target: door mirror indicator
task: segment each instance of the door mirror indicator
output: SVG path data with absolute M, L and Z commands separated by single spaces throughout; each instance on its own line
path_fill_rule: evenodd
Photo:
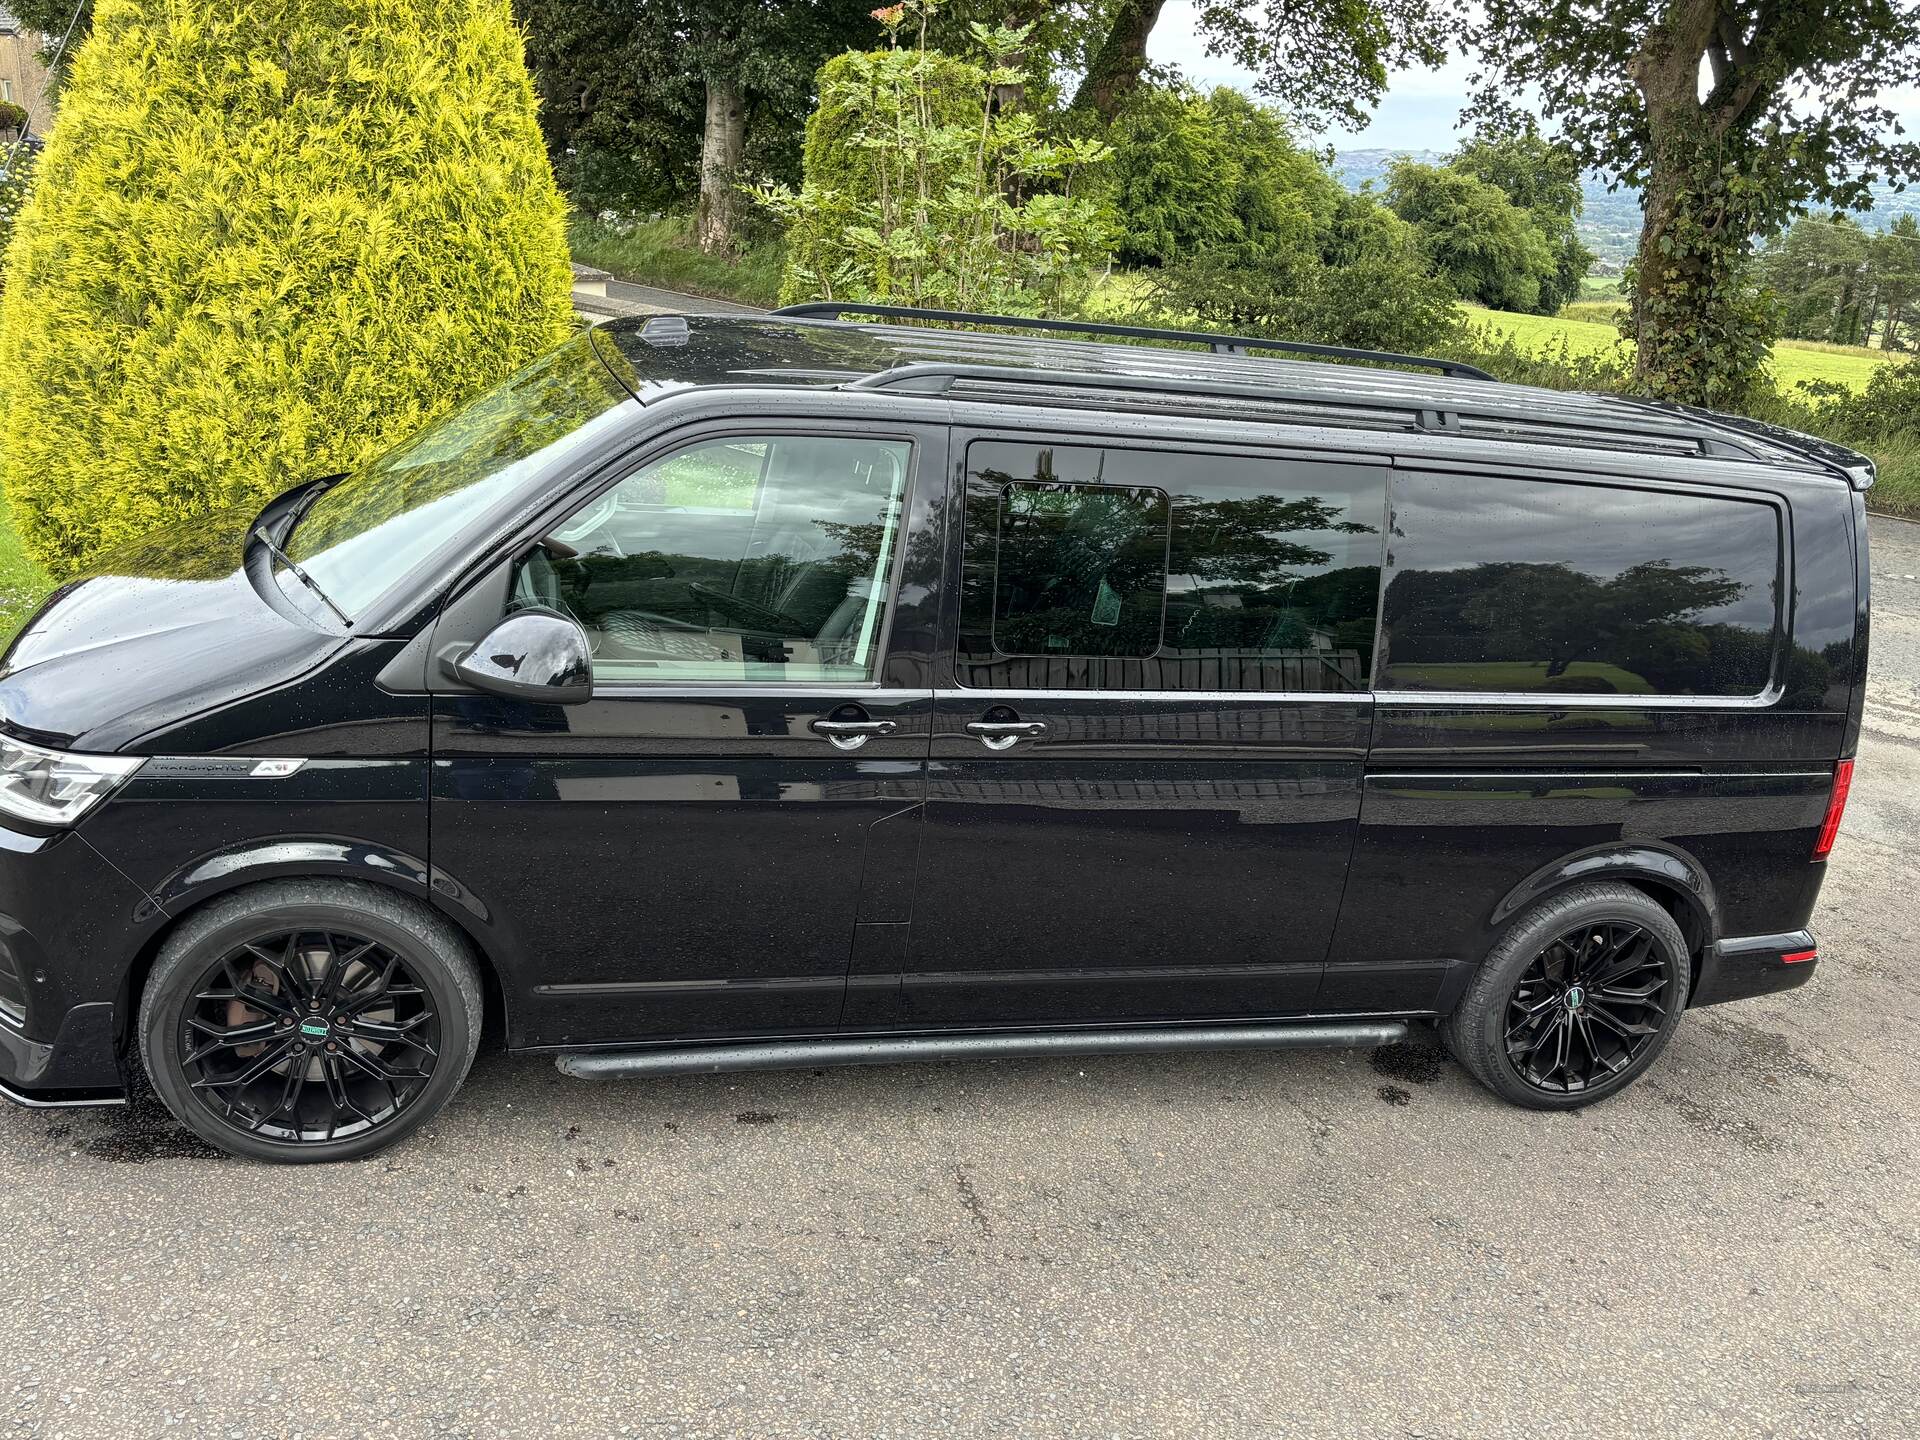
M 549 610 L 528 609 L 510 615 L 469 651 L 445 663 L 451 676 L 477 690 L 514 699 L 549 704 L 578 704 L 592 700 L 592 652 L 585 632 L 575 620 Z

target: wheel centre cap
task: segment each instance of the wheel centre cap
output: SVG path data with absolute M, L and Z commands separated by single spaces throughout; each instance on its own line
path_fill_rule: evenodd
M 317 1017 L 304 1019 L 299 1027 L 300 1034 L 309 1039 L 318 1040 L 324 1039 L 329 1036 L 331 1028 L 327 1020 Z
M 1564 992 L 1563 1002 L 1569 1011 L 1578 1011 L 1583 1007 L 1586 996 L 1584 989 L 1581 985 L 1576 984 L 1571 986 Z

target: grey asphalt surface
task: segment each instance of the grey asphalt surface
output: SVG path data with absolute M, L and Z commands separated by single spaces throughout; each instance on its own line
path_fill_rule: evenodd
M 756 307 L 724 300 L 695 296 L 619 280 L 610 280 L 607 285 L 607 297 L 576 296 L 576 307 L 595 319 L 610 315 L 643 315 L 663 313 L 705 315 L 749 315 L 766 313 Z
M 1377 1052 L 1115 1058 L 595 1083 L 564 1080 L 545 1062 L 484 1056 L 451 1110 L 399 1151 L 342 1168 L 268 1168 L 211 1158 L 152 1112 L 0 1113 L 0 1435 L 191 1436 L 1913 1436 L 1920 1248 L 1916 1033 L 1920 1026 L 1920 526 L 1875 520 L 1875 685 L 1853 802 L 1817 920 L 1824 962 L 1802 991 L 1691 1015 L 1663 1062 L 1627 1095 L 1573 1116 L 1505 1109 L 1425 1044 Z

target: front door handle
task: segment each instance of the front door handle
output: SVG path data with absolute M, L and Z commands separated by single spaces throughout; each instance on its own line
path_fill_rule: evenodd
M 887 719 L 815 719 L 808 725 L 812 731 L 825 737 L 837 748 L 850 751 L 860 749 L 872 736 L 893 734 L 898 728 L 897 722 Z
M 1040 737 L 1046 733 L 1047 727 L 1045 721 L 993 720 L 981 720 L 968 723 L 965 728 L 968 733 L 979 738 L 986 747 L 993 750 L 1004 750 L 1016 744 L 1020 738 Z

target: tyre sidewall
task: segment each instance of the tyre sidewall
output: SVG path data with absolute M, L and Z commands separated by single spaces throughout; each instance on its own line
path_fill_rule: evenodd
M 398 1142 L 434 1116 L 463 1082 L 479 1041 L 478 985 L 470 964 L 435 924 L 388 897 L 314 897 L 336 887 L 265 888 L 251 896 L 236 896 L 188 918 L 164 948 L 145 989 L 139 1015 L 139 1055 L 155 1091 L 177 1120 L 225 1152 L 279 1162 L 310 1163 L 356 1158 Z M 374 1130 L 336 1141 L 295 1143 L 254 1135 L 227 1123 L 193 1095 L 178 1052 L 177 1039 L 188 998 L 208 967 L 243 943 L 273 929 L 333 930 L 363 935 L 401 953 L 428 994 L 440 1026 L 440 1051 L 431 1080 L 400 1116 Z

